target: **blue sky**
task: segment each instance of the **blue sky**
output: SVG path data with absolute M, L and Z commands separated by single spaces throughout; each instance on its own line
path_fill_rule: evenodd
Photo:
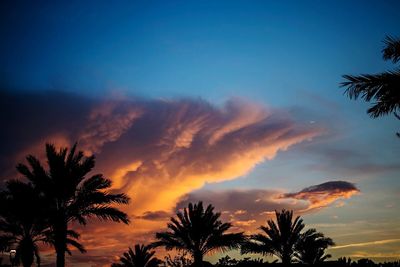
M 221 190 L 266 188 L 293 192 L 309 186 L 329 181 L 345 180 L 356 184 L 362 193 L 347 200 L 344 207 L 331 206 L 318 212 L 305 215 L 310 224 L 319 225 L 341 245 L 355 243 L 354 228 L 363 229 L 363 242 L 400 238 L 400 230 L 396 224 L 399 218 L 399 199 L 400 143 L 394 134 L 399 128 L 399 122 L 392 116 L 372 120 L 366 114 L 367 105 L 361 101 L 350 101 L 339 86 L 343 74 L 375 73 L 393 68 L 392 64 L 383 61 L 381 55 L 385 35 L 400 36 L 400 1 L 119 1 L 111 5 L 109 1 L 69 1 L 63 2 L 43 1 L 38 4 L 33 2 L 0 3 L 0 82 L 3 89 L 24 92 L 62 91 L 88 98 L 111 98 L 123 96 L 157 102 L 166 99 L 202 99 L 219 108 L 230 99 L 239 99 L 288 114 L 298 123 L 325 129 L 322 134 L 312 139 L 290 147 L 287 151 L 280 151 L 271 161 L 263 161 L 241 178 L 217 183 L 207 183 L 201 190 Z M 396 258 L 400 241 L 389 246 L 386 252 L 374 251 L 367 245 L 362 250 L 331 251 L 335 255 L 371 253 L 379 259 Z M 13 109 L 8 115 L 14 115 L 19 112 Z M 388 229 L 393 229 L 391 238 Z
M 299 90 L 311 90 L 329 98 L 340 99 L 336 89 L 343 73 L 376 72 L 388 66 L 382 62 L 379 52 L 382 47 L 381 40 L 388 34 L 397 35 L 399 19 L 397 12 L 399 5 L 396 1 L 275 1 L 202 1 L 198 2 L 188 1 L 122 1 L 113 6 L 98 1 L 82 5 L 78 2 L 55 4 L 50 1 L 43 5 L 22 4 L 3 9 L 2 20 L 2 32 L 7 38 L 1 42 L 2 55 L 1 62 L 3 79 L 17 87 L 45 89 L 53 87 L 64 87 L 69 90 L 95 94 L 99 91 L 120 89 L 135 95 L 158 97 L 185 96 L 198 96 L 216 101 L 231 95 L 242 95 L 271 102 L 275 105 L 293 103 Z

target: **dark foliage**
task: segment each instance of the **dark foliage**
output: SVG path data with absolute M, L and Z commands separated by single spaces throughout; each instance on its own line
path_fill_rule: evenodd
M 157 267 L 163 262 L 154 256 L 155 252 L 150 250 L 150 247 L 144 245 L 140 245 L 138 244 L 134 246 L 134 250 L 133 251 L 130 247 L 123 255 L 120 259 L 120 261 L 121 262 L 112 264 L 112 267 Z
M 21 262 L 23 266 L 30 267 L 36 258 L 36 263 L 40 264 L 40 259 L 38 247 L 38 243 L 45 240 L 44 230 L 48 227 L 44 219 L 43 201 L 35 191 L 31 184 L 27 184 L 16 180 L 7 181 L 6 190 L 0 193 L 0 235 L 1 251 L 10 251 L 12 248 L 16 250 L 15 262 Z
M 128 204 L 129 198 L 124 194 L 112 194 L 106 190 L 111 187 L 111 181 L 105 178 L 100 174 L 87 177 L 88 173 L 92 170 L 95 164 L 95 156 L 85 157 L 82 151 L 76 152 L 76 143 L 69 152 L 67 148 L 61 148 L 58 152 L 52 144 L 46 144 L 46 153 L 48 169 L 44 168 L 38 159 L 31 155 L 27 156 L 28 165 L 19 164 L 16 169 L 29 181 L 45 200 L 46 218 L 50 226 L 46 232 L 46 241 L 54 246 L 57 254 L 57 266 L 62 267 L 65 265 L 65 252 L 70 252 L 66 244 L 69 244 L 77 248 L 79 251 L 84 252 L 83 246 L 76 241 L 80 236 L 69 228 L 69 224 L 74 221 L 84 225 L 87 223 L 87 219 L 94 217 L 103 220 L 111 220 L 117 222 L 129 223 L 129 221 L 126 214 L 114 207 L 113 204 Z
M 398 113 L 400 110 L 400 72 L 399 68 L 394 70 L 376 74 L 364 74 L 356 76 L 352 75 L 344 75 L 345 81 L 341 83 L 341 86 L 347 88 L 345 92 L 349 97 L 351 99 L 357 99 L 360 97 L 367 102 L 373 102 L 372 106 L 367 111 L 370 116 L 374 118 L 393 113 L 399 119 Z M 390 60 L 394 63 L 398 63 L 400 59 L 400 39 L 395 38 L 388 36 L 384 41 L 385 47 L 382 51 L 384 60 Z M 396 134 L 400 137 L 400 133 Z
M 188 207 L 181 212 L 177 212 L 177 218 L 171 218 L 171 221 L 168 225 L 169 231 L 157 233 L 156 236 L 157 241 L 152 245 L 156 247 L 163 246 L 168 250 L 175 249 L 179 251 L 185 251 L 192 255 L 195 266 L 203 266 L 203 255 L 216 251 L 226 251 L 232 249 L 239 248 L 245 239 L 243 233 L 226 233 L 232 225 L 229 223 L 224 223 L 219 220 L 220 213 L 214 213 L 214 208 L 210 204 L 204 210 L 202 202 L 195 204 L 189 203 Z
M 331 254 L 325 254 L 325 250 L 330 246 L 335 245 L 332 239 L 324 236 L 323 233 L 317 232 L 316 229 L 310 229 L 301 234 L 300 238 L 295 246 L 295 256 L 297 260 L 301 263 L 313 265 L 314 264 L 319 264 L 325 261 L 326 259 L 331 258 Z
M 304 227 L 303 221 L 300 217 L 296 217 L 293 221 L 293 212 L 291 211 L 282 210 L 281 212 L 275 211 L 276 218 L 276 222 L 272 220 L 267 220 L 267 226 L 261 226 L 260 228 L 263 232 L 263 233 L 252 235 L 249 241 L 242 246 L 241 251 L 243 254 L 252 253 L 267 255 L 275 255 L 285 264 L 289 264 L 294 260 L 296 245 L 301 237 L 301 232 Z
M 169 267 L 182 267 L 191 266 L 193 263 L 193 259 L 189 256 L 187 252 L 183 251 L 183 252 L 176 255 L 172 258 L 170 254 L 167 255 L 164 259 L 165 265 Z

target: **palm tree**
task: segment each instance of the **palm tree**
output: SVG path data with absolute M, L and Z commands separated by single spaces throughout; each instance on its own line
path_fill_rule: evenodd
M 325 254 L 325 250 L 330 246 L 335 245 L 332 239 L 324 236 L 323 233 L 317 232 L 316 229 L 310 229 L 305 232 L 301 234 L 300 238 L 296 245 L 296 257 L 300 262 L 304 264 L 308 264 L 312 265 L 321 263 L 332 256 L 329 254 Z
M 221 213 L 214 213 L 214 207 L 209 204 L 205 210 L 201 201 L 196 204 L 189 203 L 188 207 L 184 208 L 183 212 L 179 211 L 176 218 L 171 218 L 171 222 L 167 226 L 170 231 L 156 233 L 157 242 L 153 243 L 153 247 L 163 246 L 168 250 L 176 249 L 179 251 L 186 251 L 192 256 L 195 266 L 203 266 L 203 256 L 214 251 L 226 251 L 232 249 L 239 248 L 241 243 L 245 240 L 243 233 L 226 233 L 232 225 L 229 223 L 224 223 L 219 220 Z
M 276 219 L 276 223 L 272 220 L 267 220 L 267 226 L 261 226 L 260 228 L 264 233 L 252 235 L 249 241 L 244 244 L 241 249 L 242 254 L 253 253 L 257 253 L 265 255 L 274 255 L 280 258 L 284 265 L 291 263 L 295 253 L 295 246 L 301 236 L 301 232 L 304 227 L 303 221 L 300 217 L 296 217 L 293 222 L 293 211 L 282 210 L 281 212 L 275 211 Z
M 123 255 L 120 259 L 120 263 L 116 263 L 112 264 L 112 267 L 157 267 L 163 262 L 154 256 L 155 252 L 154 251 L 150 251 L 150 247 L 149 246 L 139 245 L 138 244 L 134 246 L 134 251 L 130 248 Z
M 32 185 L 23 183 L 17 180 L 7 181 L 6 190 L 0 193 L 0 238 L 3 250 L 14 248 L 16 249 L 16 262 L 21 261 L 24 267 L 30 267 L 35 259 L 40 266 L 40 258 L 37 244 L 45 238 L 43 232 L 46 227 L 45 221 L 42 218 L 43 213 L 41 209 L 42 202 L 36 193 Z
M 128 204 L 129 198 L 124 194 L 113 194 L 106 190 L 111 187 L 111 181 L 107 179 L 101 174 L 96 174 L 87 178 L 88 173 L 92 170 L 95 164 L 95 156 L 85 157 L 82 151 L 76 152 L 76 144 L 69 150 L 63 147 L 57 152 L 54 145 L 46 144 L 46 153 L 48 170 L 45 170 L 39 160 L 31 155 L 27 156 L 28 165 L 22 164 L 17 165 L 17 169 L 23 176 L 29 180 L 45 199 L 46 203 L 46 212 L 50 228 L 47 232 L 48 241 L 54 245 L 57 257 L 56 261 L 57 267 L 64 267 L 65 263 L 65 252 L 69 251 L 67 244 L 69 243 L 77 247 L 82 252 L 84 251 L 80 244 L 75 242 L 73 238 L 79 238 L 76 232 L 69 229 L 69 224 L 74 221 L 84 225 L 86 224 L 88 218 L 94 217 L 104 220 L 111 220 L 117 222 L 130 223 L 127 215 L 113 206 L 113 204 Z
M 400 111 L 400 69 L 389 71 L 377 74 L 366 74 L 357 76 L 349 75 L 344 75 L 345 81 L 341 83 L 341 87 L 347 87 L 345 92 L 350 99 L 356 99 L 361 96 L 367 102 L 373 101 L 375 103 L 368 109 L 367 113 L 372 117 L 375 118 L 392 113 L 400 120 L 400 116 L 398 112 Z M 385 47 L 382 51 L 384 60 L 390 60 L 394 63 L 400 62 L 400 40 L 389 36 L 388 35 L 384 41 Z M 400 137 L 400 133 L 396 134 Z

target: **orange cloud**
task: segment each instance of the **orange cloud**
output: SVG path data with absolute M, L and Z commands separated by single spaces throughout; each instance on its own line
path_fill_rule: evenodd
M 110 139 L 103 129 L 109 129 L 91 121 L 98 120 L 100 116 L 89 116 L 90 130 L 101 135 L 84 135 L 85 143 L 103 144 L 96 148 L 101 151 L 98 155 L 98 165 L 104 173 L 115 181 L 114 188 L 128 193 L 134 199 L 130 213 L 139 216 L 145 212 L 172 211 L 178 201 L 183 195 L 200 188 L 206 183 L 227 181 L 245 175 L 257 164 L 274 157 L 278 151 L 285 150 L 292 145 L 310 139 L 319 133 L 318 129 L 304 128 L 296 124 L 281 111 L 267 110 L 263 107 L 252 103 L 236 100 L 229 101 L 223 108 L 216 108 L 203 101 L 180 100 L 182 101 L 159 101 L 142 103 L 132 102 L 110 105 L 113 107 L 121 105 L 125 108 L 119 108 L 118 116 L 113 113 L 114 108 L 107 108 L 107 112 L 101 113 L 101 121 L 113 121 L 116 117 L 127 124 L 117 123 L 118 132 L 119 137 Z M 129 118 L 124 119 L 122 110 L 132 110 L 125 115 Z M 93 125 L 98 125 L 102 128 L 98 131 Z
M 344 181 L 331 181 L 325 183 L 305 188 L 299 192 L 283 194 L 280 198 L 284 199 L 291 198 L 299 200 L 303 200 L 310 203 L 304 211 L 307 211 L 320 208 L 325 207 L 329 205 L 339 199 L 347 199 L 356 194 L 360 192 L 358 188 L 354 184 Z M 337 207 L 344 206 L 344 202 L 340 202 Z
M 222 107 L 216 107 L 207 102 L 199 100 L 155 100 L 149 101 L 130 99 L 123 99 L 103 101 L 59 93 L 29 97 L 29 102 L 22 100 L 13 106 L 13 110 L 22 111 L 4 124 L 10 124 L 7 134 L 10 138 L 20 138 L 5 145 L 7 154 L 1 154 L 0 158 L 23 154 L 33 143 L 35 147 L 43 147 L 49 136 L 57 137 L 54 141 L 56 145 L 66 145 L 78 139 L 80 149 L 89 154 L 94 152 L 97 159 L 96 172 L 101 172 L 114 181 L 113 190 L 127 193 L 132 199 L 131 205 L 124 210 L 133 218 L 132 225 L 128 227 L 110 223 L 105 226 L 101 223 L 95 223 L 86 228 L 81 240 L 90 248 L 107 251 L 122 251 L 128 245 L 142 241 L 148 241 L 151 234 L 164 226 L 169 214 L 173 213 L 178 202 L 186 195 L 194 190 L 199 189 L 206 183 L 215 183 L 235 179 L 248 173 L 258 164 L 274 158 L 279 151 L 283 151 L 296 144 L 313 138 L 322 131 L 314 126 L 297 124 L 284 110 L 268 109 L 260 105 L 236 99 L 229 101 Z M 29 121 L 33 126 L 30 136 L 16 134 L 20 130 L 13 121 Z M 252 218 L 242 218 L 242 225 L 253 225 Z M 44 103 L 52 103 L 51 109 Z M 234 216 L 242 216 L 247 215 L 238 213 Z M 235 210 L 246 210 L 241 207 Z

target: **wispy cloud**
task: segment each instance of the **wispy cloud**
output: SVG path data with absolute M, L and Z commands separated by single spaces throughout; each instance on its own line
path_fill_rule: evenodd
M 381 245 L 391 243 L 395 243 L 400 242 L 400 239 L 387 239 L 383 240 L 371 241 L 359 243 L 354 243 L 343 245 L 336 246 L 331 248 L 332 249 L 338 249 L 354 247 L 361 247 L 377 245 Z

